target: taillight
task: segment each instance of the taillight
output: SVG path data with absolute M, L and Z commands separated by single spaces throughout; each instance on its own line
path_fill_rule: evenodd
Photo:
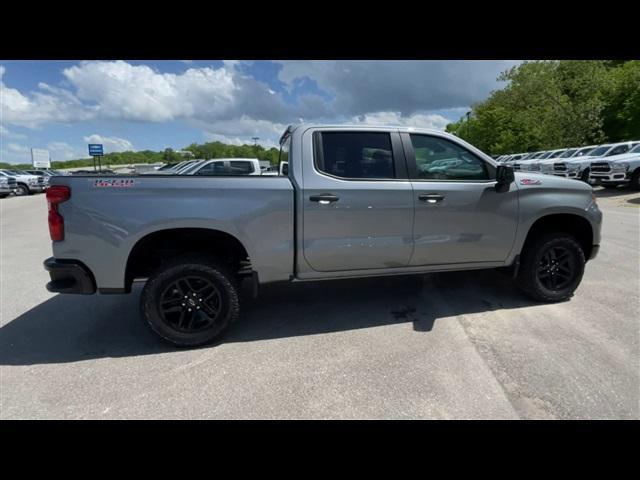
M 67 201 L 70 197 L 70 188 L 66 186 L 52 186 L 46 191 L 46 196 L 48 204 L 48 222 L 50 234 L 52 241 L 60 241 L 64 240 L 64 219 L 58 211 L 58 205 L 63 202 Z

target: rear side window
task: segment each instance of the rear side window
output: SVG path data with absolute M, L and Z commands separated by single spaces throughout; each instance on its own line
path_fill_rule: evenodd
M 395 179 L 395 170 L 390 133 L 366 132 L 322 132 L 315 140 L 316 153 L 315 158 L 316 168 L 321 172 L 337 177 L 353 179 Z
M 414 152 L 417 170 L 417 178 L 422 179 L 465 180 L 489 180 L 489 174 L 485 162 L 465 149 L 446 139 L 426 135 L 412 134 L 410 137 Z

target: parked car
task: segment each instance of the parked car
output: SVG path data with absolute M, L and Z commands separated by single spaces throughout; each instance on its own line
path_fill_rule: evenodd
M 41 175 L 47 177 L 63 175 L 67 174 L 64 172 L 59 171 L 51 169 L 45 169 L 43 170 L 26 170 L 27 173 L 34 175 Z
M 570 148 L 564 150 L 559 153 L 557 152 L 551 155 L 544 159 L 538 159 L 536 163 L 539 165 L 539 169 L 540 173 L 549 173 L 553 171 L 553 163 L 559 159 L 568 158 L 578 152 L 578 148 Z
M 484 153 L 455 136 L 439 131 L 397 127 L 301 125 L 287 128 L 280 141 L 281 159 L 291 164 L 287 176 L 256 178 L 246 175 L 221 178 L 193 175 L 156 176 L 78 177 L 57 177 L 47 194 L 53 254 L 44 264 L 51 278 L 46 288 L 53 292 L 83 294 L 130 293 L 134 280 L 146 281 L 141 296 L 141 314 L 153 331 L 177 346 L 198 346 L 220 337 L 240 315 L 239 281 L 248 279 L 256 295 L 261 284 L 505 267 L 511 270 L 521 288 L 535 300 L 553 302 L 569 299 L 580 283 L 586 261 L 597 256 L 602 216 L 589 185 L 558 177 L 515 172 L 509 165 L 500 165 Z M 438 160 L 463 160 L 433 173 L 429 168 Z
M 540 155 L 535 158 L 531 158 L 527 160 L 521 161 L 517 163 L 518 169 L 522 171 L 541 171 L 541 163 L 549 159 L 554 159 L 559 157 L 563 153 L 568 149 L 556 149 L 558 150 L 547 151 Z
M 591 163 L 612 156 L 626 153 L 639 142 L 628 141 L 618 143 L 601 145 L 594 148 L 586 154 L 581 156 L 576 156 L 554 165 L 554 171 L 558 173 L 566 173 L 567 178 L 578 178 L 584 180 L 590 179 L 590 171 Z
M 516 162 L 513 158 L 509 158 L 509 162 L 516 171 L 520 170 L 520 165 L 523 160 L 521 159 Z M 548 153 L 550 152 L 544 151 L 539 151 L 541 152 L 536 152 L 532 155 L 527 158 L 526 160 L 528 161 L 539 158 L 543 155 Z
M 2 169 L 0 173 L 2 176 L 15 178 L 17 184 L 16 187 L 16 195 L 30 195 L 34 193 L 45 191 L 48 186 L 45 182 L 44 176 L 39 176 L 33 175 L 17 170 L 12 170 Z
M 73 175 L 114 175 L 117 173 L 111 169 L 102 168 L 101 170 L 93 170 L 87 169 L 77 170 L 72 172 Z
M 621 185 L 628 185 L 635 190 L 640 190 L 640 144 L 637 144 L 627 153 L 610 156 L 605 160 L 601 160 L 595 161 L 590 164 L 590 179 L 594 184 L 603 186 L 606 188 L 615 188 Z
M 0 170 L 0 181 L 7 184 L 6 185 L 9 191 L 7 192 L 3 192 L 3 197 L 5 197 L 11 194 L 18 194 L 18 186 L 17 181 L 15 177 L 7 174 Z
M 231 158 L 227 159 L 214 159 L 202 162 L 192 166 L 181 173 L 187 175 L 218 175 L 222 176 L 233 175 L 253 175 L 251 176 L 261 175 L 262 173 L 258 159 L 244 158 Z
M 200 163 L 204 161 L 203 159 L 195 159 L 183 161 L 177 164 L 170 168 L 162 169 L 155 170 L 146 172 L 142 172 L 142 174 L 163 175 L 167 175 L 182 174 L 186 170 L 192 166 L 196 164 Z
M 577 149 L 571 149 L 569 150 L 549 164 L 541 165 L 541 173 L 550 174 L 563 177 L 577 179 L 588 182 L 589 173 L 590 153 L 599 146 L 593 144 L 591 146 L 581 147 Z
M 5 198 L 14 192 L 16 188 L 15 187 L 16 183 L 15 178 L 12 178 L 13 182 L 13 186 L 9 183 L 10 177 L 0 176 L 0 198 Z

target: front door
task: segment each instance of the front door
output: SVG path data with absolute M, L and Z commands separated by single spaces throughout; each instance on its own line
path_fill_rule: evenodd
M 495 190 L 495 166 L 458 143 L 439 135 L 411 134 L 402 133 L 402 137 L 406 152 L 409 172 L 413 184 L 415 211 L 413 235 L 414 252 L 410 262 L 411 266 L 505 261 L 511 249 L 515 238 L 518 216 L 517 187 L 512 184 L 508 192 L 500 193 Z
M 303 175 L 304 183 L 304 194 L 302 199 L 303 217 L 303 257 L 314 271 L 325 272 L 383 268 L 404 267 L 408 265 L 413 249 L 411 233 L 413 225 L 414 204 L 411 183 L 407 178 L 404 156 L 398 132 L 383 131 L 329 131 L 313 132 L 313 163 L 305 162 Z

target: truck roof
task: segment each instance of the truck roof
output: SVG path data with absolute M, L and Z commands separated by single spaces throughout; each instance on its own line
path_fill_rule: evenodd
M 284 139 L 298 129 L 317 128 L 338 129 L 351 129 L 356 130 L 360 129 L 385 130 L 393 130 L 410 133 L 412 132 L 434 134 L 455 137 L 455 136 L 446 132 L 439 130 L 418 127 L 397 125 L 390 124 L 386 125 L 351 124 L 334 124 L 312 123 L 301 123 L 299 124 L 289 125 L 283 133 L 280 139 L 280 143 L 282 143 Z

